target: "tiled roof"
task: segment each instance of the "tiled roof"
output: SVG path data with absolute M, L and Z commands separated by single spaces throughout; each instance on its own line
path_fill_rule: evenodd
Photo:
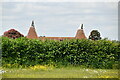
M 32 27 L 34 26 L 30 27 L 28 34 L 26 37 L 31 39 L 35 39 L 38 38 L 37 34 L 34 27 Z
M 38 38 L 42 40 L 49 39 L 54 40 L 58 40 L 71 39 L 75 39 L 75 37 L 40 37 Z
M 87 39 L 84 33 L 83 29 L 78 29 L 75 37 L 78 39 Z

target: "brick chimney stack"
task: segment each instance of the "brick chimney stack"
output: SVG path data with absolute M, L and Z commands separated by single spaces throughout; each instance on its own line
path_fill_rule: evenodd
M 32 39 L 37 39 L 38 37 L 35 29 L 34 22 L 33 20 L 32 23 L 27 36 L 25 37 Z
M 78 39 L 87 39 L 84 33 L 83 28 L 83 24 L 80 26 L 79 27 L 76 34 L 75 38 Z

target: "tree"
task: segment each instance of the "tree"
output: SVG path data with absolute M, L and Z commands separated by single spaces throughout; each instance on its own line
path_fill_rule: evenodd
M 21 37 L 24 37 L 24 35 L 19 32 L 18 31 L 14 29 L 11 29 L 9 30 L 3 33 L 5 34 L 2 36 L 6 37 L 13 38 L 13 39 Z
M 99 30 L 92 30 L 90 34 L 89 39 L 94 40 L 100 40 L 101 39 L 100 34 L 98 31 Z

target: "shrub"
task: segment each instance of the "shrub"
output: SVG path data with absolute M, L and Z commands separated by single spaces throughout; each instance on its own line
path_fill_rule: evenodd
M 15 39 L 16 38 L 23 37 L 25 36 L 21 34 L 21 33 L 14 29 L 11 29 L 9 30 L 3 33 L 5 34 L 2 36 Z
M 10 65 L 17 64 L 24 66 L 44 65 L 48 65 L 61 66 L 61 65 L 66 66 L 71 65 L 76 66 L 80 66 L 82 65 L 90 68 L 114 68 L 112 67 L 117 68 L 116 64 L 118 64 L 118 58 L 119 60 L 118 53 L 120 53 L 120 42 L 115 42 L 107 40 L 99 40 L 95 41 L 91 40 L 83 40 L 85 39 L 78 40 L 80 39 L 65 40 L 61 41 L 47 40 L 44 41 L 35 39 L 29 39 L 22 37 L 23 38 L 12 39 L 5 37 L 1 37 L 2 39 L 2 60 L 3 66 L 7 64 L 12 64 Z

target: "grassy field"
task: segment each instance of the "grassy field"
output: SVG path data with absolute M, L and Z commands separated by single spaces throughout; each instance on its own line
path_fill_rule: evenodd
M 6 68 L 2 69 L 6 72 L 3 72 L 2 77 L 5 78 L 118 78 L 118 70 L 112 69 L 88 69 L 77 67 L 71 67 L 55 68 L 51 68 L 47 69 L 44 67 L 39 68 L 35 67 L 33 68 L 26 68 L 22 69 L 10 68 L 12 69 L 8 68 Z

